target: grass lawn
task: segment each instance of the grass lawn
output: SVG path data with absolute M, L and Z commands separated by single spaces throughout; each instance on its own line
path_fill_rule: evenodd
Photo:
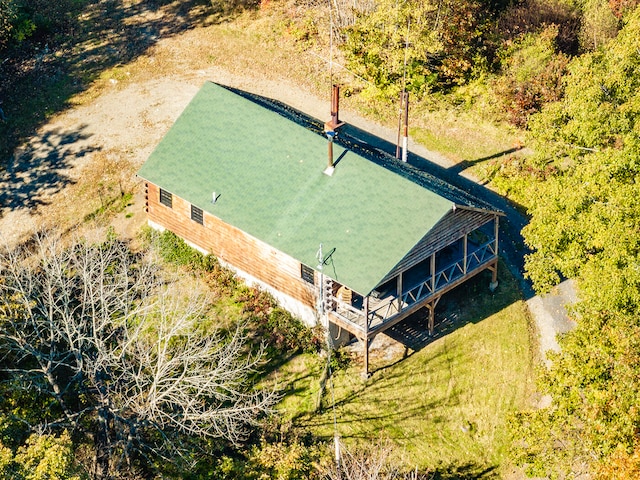
M 524 403 L 531 389 L 530 329 L 526 306 L 519 296 L 516 284 L 503 267 L 499 287 L 495 294 L 488 293 L 487 278 L 482 276 L 444 297 L 437 308 L 436 320 L 444 330 L 437 333 L 430 342 L 416 350 L 400 351 L 390 358 L 387 351 L 372 351 L 372 376 L 367 381 L 361 378 L 361 357 L 355 358 L 349 367 L 334 374 L 335 411 L 339 436 L 349 445 L 387 439 L 401 448 L 406 466 L 427 469 L 473 467 L 471 471 L 484 471 L 495 468 L 498 474 L 505 460 L 508 443 L 506 420 L 509 413 Z M 327 388 L 324 399 L 325 411 L 315 413 L 322 363 L 316 356 L 304 355 L 295 358 L 280 369 L 278 376 L 287 393 L 280 405 L 281 411 L 297 425 L 308 427 L 319 437 L 330 439 L 334 431 L 331 404 L 331 389 Z M 353 351 L 361 351 L 358 344 Z

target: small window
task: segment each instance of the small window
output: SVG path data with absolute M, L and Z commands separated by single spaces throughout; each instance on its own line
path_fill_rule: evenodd
M 172 194 L 164 189 L 160 189 L 160 203 L 170 208 L 172 208 Z
M 314 277 L 314 270 L 310 267 L 306 265 L 302 264 L 301 265 L 301 278 L 305 281 L 313 285 L 315 284 Z
M 196 222 L 202 225 L 203 225 L 203 210 L 193 205 L 191 205 L 191 219 Z

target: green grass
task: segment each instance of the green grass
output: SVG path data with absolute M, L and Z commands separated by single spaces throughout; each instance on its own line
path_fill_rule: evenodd
M 414 127 L 410 129 L 410 134 L 414 140 L 429 149 L 444 154 L 456 163 L 463 161 L 468 162 L 472 165 L 488 157 L 492 157 L 511 149 L 517 144 L 518 140 L 517 136 L 503 125 L 497 125 L 489 121 L 481 119 L 476 115 L 467 112 L 451 110 L 445 105 L 439 105 L 437 111 L 418 110 L 413 121 Z
M 107 219 L 116 214 L 121 212 L 130 205 L 133 199 L 133 194 L 130 192 L 124 192 L 113 194 L 110 188 L 106 189 L 106 194 L 100 193 L 99 195 L 101 204 L 100 207 L 85 216 L 83 221 L 87 222 L 102 217 L 106 217 Z
M 371 379 L 363 380 L 360 375 L 362 368 L 359 359 L 333 376 L 338 433 L 347 444 L 365 444 L 382 438 L 391 440 L 405 455 L 398 454 L 409 466 L 432 470 L 446 466 L 472 465 L 480 469 L 500 468 L 505 463 L 509 439 L 506 421 L 508 414 L 525 402 L 531 388 L 530 328 L 526 306 L 519 296 L 515 282 L 504 272 L 496 294 L 486 292 L 486 277 L 482 276 L 444 297 L 439 306 L 438 316 L 458 317 L 450 332 L 405 358 L 381 359 L 374 356 Z M 279 407 L 284 416 L 293 420 L 294 424 L 310 428 L 315 435 L 328 440 L 334 435 L 332 408 L 315 413 L 318 394 L 322 360 L 312 356 L 298 356 L 280 369 L 279 376 L 286 393 Z M 331 406 L 331 390 L 327 389 L 323 404 Z

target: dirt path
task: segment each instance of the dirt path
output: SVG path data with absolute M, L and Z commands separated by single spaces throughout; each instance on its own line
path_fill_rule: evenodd
M 319 119 L 329 118 L 329 102 L 309 94 L 295 85 L 271 80 L 241 76 L 214 67 L 187 74 L 139 82 L 127 79 L 121 82 L 113 81 L 94 99 L 58 115 L 17 151 L 0 180 L 0 241 L 12 244 L 37 229 L 48 226 L 70 226 L 98 207 L 103 200 L 97 198 L 95 182 L 100 186 L 100 171 L 95 169 L 112 157 L 124 158 L 127 164 L 125 181 L 136 185 L 136 202 L 114 219 L 113 226 L 120 235 L 132 237 L 145 220 L 142 193 L 135 173 L 204 82 L 209 80 L 277 100 Z M 419 168 L 447 181 L 504 211 L 507 215 L 502 227 L 501 254 L 521 284 L 539 332 L 541 352 L 557 349 L 556 334 L 566 331 L 572 326 L 562 305 L 575 299 L 575 289 L 569 283 L 556 290 L 556 294 L 537 298 L 523 277 L 523 249 L 520 231 L 527 219 L 504 199 L 469 178 L 445 157 L 410 141 L 410 161 Z M 341 111 L 341 118 L 348 123 L 394 144 L 396 132 L 349 111 Z
M 39 227 L 69 223 L 69 218 L 61 218 L 63 209 L 67 209 L 72 217 L 83 218 L 87 201 L 76 190 L 68 187 L 81 185 L 88 170 L 101 154 L 125 156 L 132 173 L 138 169 L 204 82 L 208 80 L 278 100 L 319 119 L 329 116 L 329 103 L 311 95 L 294 85 L 276 81 L 239 76 L 214 67 L 181 76 L 174 76 L 142 82 L 128 81 L 120 82 L 114 81 L 95 99 L 56 116 L 25 144 L 17 150 L 0 179 L 0 235 L 5 242 L 14 243 Z M 342 111 L 342 118 L 347 122 L 384 139 L 394 141 L 394 132 L 349 111 Z M 426 150 L 419 145 L 411 144 L 411 148 L 420 155 L 447 167 L 452 165 L 445 157 Z

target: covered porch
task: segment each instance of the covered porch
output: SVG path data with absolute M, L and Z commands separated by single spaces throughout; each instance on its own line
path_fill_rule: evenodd
M 425 327 L 432 336 L 435 326 L 435 309 L 441 297 L 448 292 L 484 270 L 489 270 L 492 274 L 489 288 L 493 291 L 497 286 L 499 212 L 488 214 L 466 210 L 457 219 L 466 218 L 466 227 L 458 231 L 458 235 L 439 235 L 437 227 L 367 295 L 360 294 L 327 277 L 323 281 L 322 289 L 323 301 L 329 322 L 353 335 L 363 343 L 364 363 L 364 375 L 369 375 L 368 360 L 369 346 L 375 336 L 394 326 L 422 308 L 426 308 L 428 315 Z

